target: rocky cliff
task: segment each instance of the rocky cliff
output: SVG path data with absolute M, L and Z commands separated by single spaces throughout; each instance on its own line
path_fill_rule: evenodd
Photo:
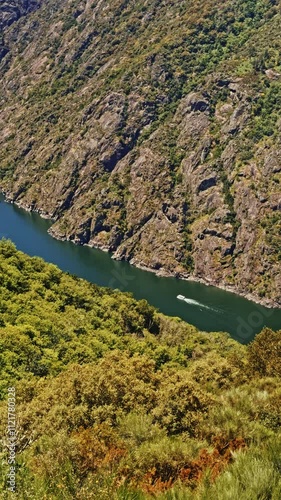
M 2 0 L 0 7 L 0 29 L 2 30 L 6 27 L 11 25 L 12 23 L 16 21 L 21 17 L 31 12 L 36 9 L 40 5 L 41 1 L 39 0 Z
M 4 32 L 5 28 L 17 21 L 22 17 L 33 11 L 39 7 L 41 3 L 41 0 L 2 0 L 0 4 L 0 60 L 6 55 L 8 51 L 8 47 L 5 43 Z
M 0 72 L 3 83 L 1 98 L 0 145 L 1 188 L 20 205 L 56 220 L 50 231 L 54 236 L 110 250 L 114 256 L 159 273 L 200 280 L 243 294 L 269 305 L 281 306 L 280 287 L 281 235 L 281 168 L 280 111 L 281 107 L 280 6 L 278 2 L 227 1 L 219 7 L 215 1 L 203 2 L 193 1 L 186 5 L 179 0 L 173 2 L 145 1 L 64 1 L 45 0 L 36 11 L 5 28 L 5 39 L 9 52 L 2 59 Z

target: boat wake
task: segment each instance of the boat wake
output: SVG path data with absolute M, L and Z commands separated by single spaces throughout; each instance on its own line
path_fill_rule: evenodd
M 193 299 L 187 298 L 185 296 L 179 295 L 177 297 L 178 299 L 183 301 L 187 303 L 188 304 L 202 308 L 212 311 L 220 313 L 221 311 L 210 306 L 208 306 L 197 301 Z
M 188 304 L 200 307 L 201 308 L 207 309 L 210 310 L 215 310 L 212 307 L 208 306 L 197 301 L 192 299 L 186 298 L 185 297 L 184 302 L 186 302 Z

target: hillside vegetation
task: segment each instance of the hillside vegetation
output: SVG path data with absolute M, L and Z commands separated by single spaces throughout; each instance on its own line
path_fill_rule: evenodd
M 55 266 L 17 251 L 11 242 L 0 242 L 0 354 L 1 386 L 0 421 L 1 433 L 4 437 L 1 450 L 1 498 L 64 500 L 68 499 L 127 500 L 183 500 L 187 499 L 230 500 L 281 499 L 280 467 L 281 341 L 280 332 L 264 329 L 249 346 L 242 346 L 223 333 L 204 333 L 176 318 L 169 318 L 159 313 L 145 301 L 136 301 L 129 294 L 98 287 L 74 276 L 62 272 Z M 16 389 L 17 437 L 17 495 L 7 493 L 7 473 L 5 437 L 7 422 L 7 393 L 10 386 Z
M 280 140 L 281 73 L 280 0 L 227 0 L 222 3 L 214 0 L 148 0 L 72 0 L 29 2 L 14 1 L 2 4 L 25 5 L 24 16 L 2 23 L 1 81 L 0 144 L 0 185 L 11 200 L 57 220 L 50 231 L 54 236 L 111 250 L 115 257 L 163 274 L 194 278 L 233 290 L 268 305 L 281 307 L 280 247 L 280 206 L 281 147 Z

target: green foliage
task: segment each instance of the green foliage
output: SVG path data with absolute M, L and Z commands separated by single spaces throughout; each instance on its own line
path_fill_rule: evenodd
M 253 373 L 257 373 L 262 376 L 281 376 L 281 338 L 278 332 L 274 332 L 267 328 L 259 334 L 256 337 L 249 347 L 248 357 L 249 367 Z
M 203 490 L 201 498 L 213 500 L 214 499 L 223 500 L 227 499 L 236 500 L 241 499 L 243 500 L 264 498 L 278 499 L 281 490 L 280 469 L 280 462 L 273 458 L 280 449 L 280 444 L 271 440 L 268 444 L 267 448 L 254 449 L 246 453 L 238 453 L 234 464 L 216 480 L 215 484 Z
M 98 287 L 63 272 L 39 258 L 31 258 L 17 251 L 11 242 L 0 242 L 0 266 L 2 285 L 0 292 L 1 320 L 0 334 L 1 378 L 0 428 L 4 437 L 7 424 L 7 386 L 15 385 L 18 428 L 17 466 L 17 498 L 84 499 L 167 499 L 267 498 L 280 499 L 280 407 L 281 403 L 280 364 L 280 333 L 265 328 L 248 347 L 240 345 L 224 334 L 205 334 L 177 319 L 165 317 L 144 301 L 135 301 L 130 295 Z M 1 488 L 7 499 L 12 498 L 7 491 L 7 451 L 4 438 L 1 450 Z
M 209 409 L 213 401 L 211 397 L 201 389 L 199 385 L 191 382 L 190 377 L 183 373 L 167 373 L 166 381 L 159 387 L 157 395 L 158 404 L 153 413 L 156 422 L 160 422 L 162 427 L 166 428 L 169 434 L 176 434 L 185 432 L 194 436 L 196 433 L 197 427 L 204 415 Z
M 269 86 L 264 88 L 264 91 L 259 98 L 256 99 L 253 108 L 254 120 L 253 125 L 248 132 L 247 136 L 256 142 L 260 141 L 264 137 L 273 135 L 276 130 L 276 123 L 280 116 L 281 104 L 281 86 L 279 82 L 272 82 Z

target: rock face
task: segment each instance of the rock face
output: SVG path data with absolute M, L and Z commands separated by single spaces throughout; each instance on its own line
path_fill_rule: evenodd
M 11 25 L 12 23 L 16 21 L 21 17 L 35 10 L 40 6 L 41 0 L 5 0 L 1 1 L 0 10 L 0 30 L 2 30 L 6 27 Z
M 280 14 L 265 2 L 262 22 L 260 11 L 242 12 L 240 30 L 247 42 L 233 47 L 232 2 L 226 2 L 223 14 L 213 1 L 203 14 L 194 1 L 186 11 L 179 0 L 169 7 L 155 2 L 137 2 L 134 6 L 122 1 L 78 2 L 46 0 L 42 2 L 4 2 L 0 9 L 5 38 L 0 69 L 3 90 L 1 95 L 0 144 L 1 187 L 11 199 L 26 208 L 39 211 L 43 216 L 56 219 L 50 231 L 56 237 L 94 246 L 111 251 L 115 257 L 166 275 L 196 279 L 230 289 L 269 305 L 280 306 L 281 162 L 280 119 L 281 101 L 281 84 L 274 66 L 275 52 L 264 56 L 264 66 L 258 66 L 257 58 L 263 53 L 264 41 L 274 40 L 276 52 L 281 42 L 279 32 Z M 217 48 L 213 49 L 213 31 L 218 29 Z
M 32 12 L 37 9 L 40 5 L 42 0 L 2 0 L 0 4 L 0 61 L 6 56 L 8 52 L 8 48 L 5 43 L 4 30 L 22 17 Z

